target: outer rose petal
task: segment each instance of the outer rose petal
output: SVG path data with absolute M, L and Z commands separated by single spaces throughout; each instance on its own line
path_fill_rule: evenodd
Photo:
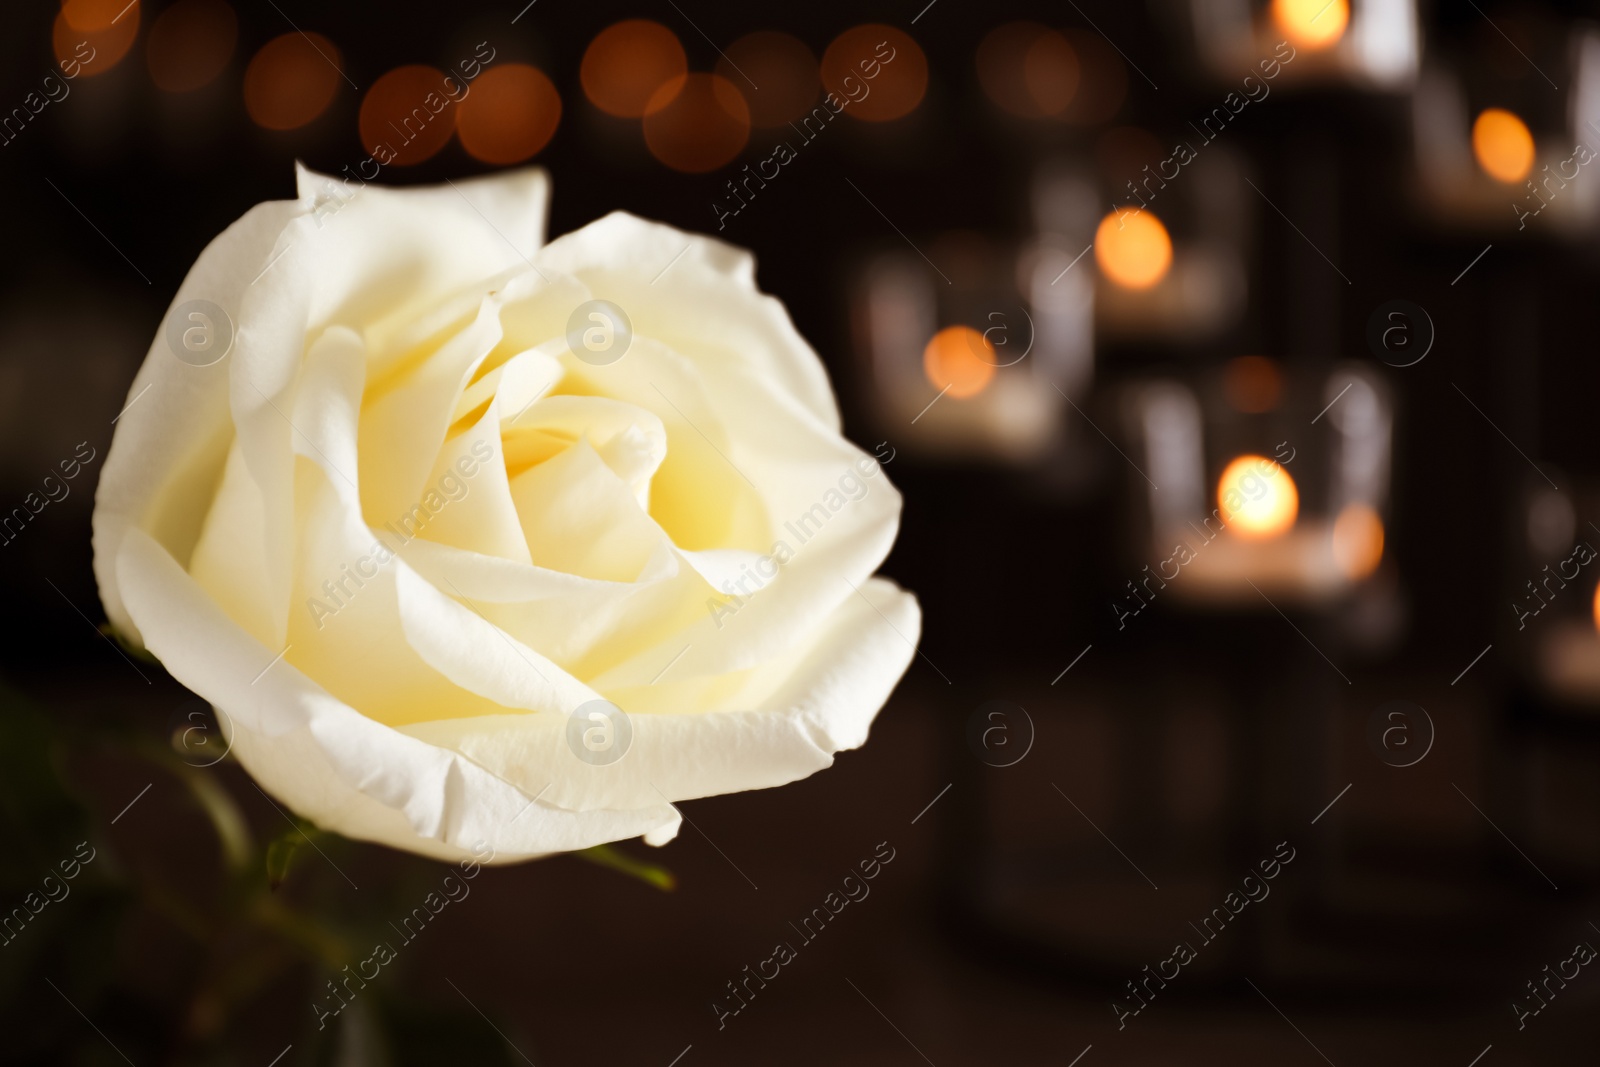
M 268 792 L 322 827 L 356 838 L 443 858 L 462 858 L 482 842 L 493 848 L 500 863 L 647 834 L 655 841 L 670 839 L 678 824 L 679 815 L 661 799 L 638 810 L 568 811 L 521 791 L 468 759 L 380 724 L 339 702 L 284 661 L 260 673 L 276 654 L 229 620 L 159 544 L 136 529 L 126 536 L 117 561 L 121 596 L 151 650 L 176 677 L 223 712 L 231 729 L 232 751 Z
M 542 798 L 583 811 L 638 808 L 663 799 L 679 800 L 786 784 L 831 765 L 834 753 L 864 744 L 871 722 L 908 666 L 921 628 L 916 599 L 884 579 L 871 579 L 847 600 L 807 646 L 765 669 L 769 679 L 751 678 L 747 686 L 763 690 L 749 710 L 632 715 L 633 746 L 617 763 L 593 768 L 574 760 L 565 743 L 565 717 L 513 715 L 480 716 L 402 726 L 403 732 L 460 753 L 531 793 L 553 783 Z M 625 708 L 627 697 L 613 694 Z
M 235 317 L 235 352 L 211 367 L 190 367 L 167 349 L 164 321 L 128 393 L 132 405 L 121 417 L 98 484 L 93 522 L 94 568 L 106 612 L 113 625 L 136 641 L 141 637 L 122 604 L 115 572 L 121 541 L 130 528 L 143 528 L 186 563 L 196 539 L 229 446 L 230 422 L 239 424 L 241 411 L 230 409 L 230 391 L 246 413 L 260 408 L 266 425 L 277 418 L 250 384 L 275 395 L 286 364 L 289 377 L 311 330 L 371 313 L 372 295 L 391 302 L 441 297 L 525 261 L 541 244 L 549 185 L 543 171 L 519 170 L 436 188 L 396 190 L 364 185 L 352 199 L 332 199 L 347 183 L 300 168 L 300 199 L 259 204 L 206 246 L 182 284 L 168 312 L 192 300 L 208 300 Z M 259 358 L 277 360 L 275 372 L 238 380 L 250 365 L 251 338 L 294 337 L 291 346 L 269 344 Z M 307 316 L 303 321 L 283 321 L 283 309 Z

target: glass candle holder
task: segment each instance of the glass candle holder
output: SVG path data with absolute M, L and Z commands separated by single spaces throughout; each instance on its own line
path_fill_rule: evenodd
M 1146 555 L 1155 559 L 1127 589 L 1127 609 L 1136 612 L 1157 595 L 1167 594 L 1194 604 L 1238 605 L 1270 598 L 1274 603 L 1327 604 L 1374 574 L 1383 559 L 1393 428 L 1393 404 L 1383 383 L 1370 367 L 1347 363 L 1294 394 L 1278 364 L 1260 356 L 1235 360 L 1202 392 L 1174 378 L 1152 381 L 1133 387 L 1126 407 L 1132 435 L 1146 462 L 1147 481 L 1141 487 Z

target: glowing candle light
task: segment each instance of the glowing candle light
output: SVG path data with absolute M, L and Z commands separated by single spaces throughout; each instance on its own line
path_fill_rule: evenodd
M 1592 606 L 1596 627 L 1600 630 L 1600 584 L 1597 584 Z
M 1318 50 L 1331 46 L 1343 36 L 1349 20 L 1349 8 L 1347 0 L 1273 0 L 1272 11 L 1274 22 L 1293 44 L 1312 50 Z
M 1135 290 L 1148 289 L 1161 280 L 1169 270 L 1172 258 L 1172 245 L 1165 226 L 1149 211 L 1120 210 L 1108 214 L 1098 226 L 1094 243 L 1096 259 L 1103 273 L 1118 285 Z
M 1335 520 L 1332 530 L 1332 550 L 1335 561 L 1344 575 L 1353 580 L 1363 579 L 1373 573 L 1381 560 L 1384 546 L 1384 529 L 1380 518 L 1370 506 L 1362 503 L 1353 503 L 1344 507 Z
M 929 381 L 936 387 L 956 398 L 967 398 L 982 392 L 993 378 L 997 361 L 992 345 L 984 335 L 967 326 L 951 326 L 941 330 L 933 336 L 924 350 L 924 369 Z
M 1521 182 L 1531 170 L 1535 153 L 1533 138 L 1528 128 L 1517 115 L 1504 109 L 1488 108 L 1479 115 L 1473 126 L 1472 139 L 1474 153 L 1482 169 L 1496 180 L 1510 184 Z
M 1285 533 L 1295 522 L 1298 511 L 1298 494 L 1293 481 L 1285 469 L 1271 460 L 1258 455 L 1247 454 L 1236 458 L 1228 464 L 1219 480 L 1217 492 L 1221 517 L 1230 531 L 1249 539 L 1270 539 Z

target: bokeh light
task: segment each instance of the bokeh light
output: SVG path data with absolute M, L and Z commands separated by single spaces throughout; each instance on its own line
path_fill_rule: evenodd
M 163 90 L 176 93 L 192 91 L 210 84 L 227 66 L 233 55 L 238 35 L 238 20 L 232 8 L 223 0 L 178 0 L 157 17 L 151 27 L 146 44 L 146 58 L 152 81 Z
M 1171 241 L 1163 224 L 1149 211 L 1119 209 L 1108 214 L 1098 226 L 1094 243 L 1096 259 L 1103 273 L 1116 284 L 1135 290 L 1147 289 L 1158 283 L 1168 272 L 1172 258 Z
M 1518 116 L 1507 110 L 1499 108 L 1488 108 L 1480 114 L 1474 124 L 1472 134 L 1473 149 L 1480 166 L 1493 178 L 1504 183 L 1512 184 L 1522 181 L 1531 170 L 1535 153 L 1533 138 L 1528 128 Z
M 746 97 L 753 126 L 760 128 L 780 127 L 811 111 L 819 96 L 821 83 L 817 58 L 803 42 L 789 34 L 772 31 L 759 31 L 740 38 L 729 45 L 715 71 L 740 89 Z
M 79 76 L 92 76 L 104 73 L 116 66 L 127 53 L 137 37 L 140 20 L 139 5 L 113 0 L 67 0 L 54 20 L 52 35 L 53 52 L 65 71 L 75 70 Z
M 1272 16 L 1275 24 L 1292 44 L 1312 50 L 1319 50 L 1331 46 L 1343 36 L 1349 20 L 1349 8 L 1347 0 L 1272 0 Z
M 72 29 L 81 32 L 99 32 L 119 24 L 133 17 L 137 26 L 138 4 L 126 0 L 63 0 L 60 15 Z
M 560 121 L 562 107 L 559 94 L 551 81 L 541 70 L 525 64 L 509 63 L 488 69 L 472 84 L 469 94 L 457 105 L 456 129 L 464 149 L 476 159 L 490 164 L 509 165 L 528 159 L 544 148 L 554 134 Z
M 290 32 L 267 42 L 255 55 L 247 67 L 243 83 L 244 102 L 251 119 L 261 127 L 274 130 L 296 129 L 313 121 L 327 109 L 338 90 L 342 57 L 332 42 L 318 34 Z
M 1021 21 L 1001 24 L 984 37 L 976 53 L 976 65 L 980 83 L 991 100 L 1005 111 L 1024 118 L 1039 118 L 1059 115 L 1066 111 L 1077 91 L 1081 72 L 1075 51 L 1063 35 L 1034 22 Z
M 1030 97 L 1043 115 L 1054 116 L 1065 112 L 1075 97 L 1081 75 L 1076 53 L 1063 35 L 1050 30 L 1032 42 L 1025 55 L 1023 65 L 1024 82 Z
M 1063 33 L 1076 57 L 1080 72 L 1077 90 L 1062 119 L 1081 125 L 1093 125 L 1108 121 L 1118 113 L 1127 97 L 1129 76 L 1125 61 L 1110 44 L 1098 34 L 1082 29 L 1069 29 Z
M 399 67 L 384 74 L 368 89 L 360 107 L 359 128 L 363 147 L 381 164 L 414 165 L 432 157 L 449 142 L 455 128 L 456 108 L 446 84 L 460 97 L 462 85 L 434 67 L 417 64 Z
M 1592 612 L 1597 629 L 1600 629 L 1600 585 L 1597 585 L 1592 604 Z
M 951 326 L 940 330 L 931 338 L 924 350 L 923 363 L 926 376 L 935 387 L 958 399 L 974 396 L 983 391 L 994 376 L 996 362 L 993 347 L 982 333 L 968 326 Z
M 866 121 L 891 121 L 910 113 L 921 103 L 928 85 L 928 64 L 922 49 L 909 35 L 894 27 L 878 24 L 864 24 L 844 31 L 828 46 L 821 61 L 820 72 L 823 87 L 845 103 L 844 113 Z
M 1355 580 L 1363 579 L 1373 573 L 1381 560 L 1384 546 L 1384 529 L 1381 519 L 1369 505 L 1362 503 L 1352 503 L 1341 510 L 1334 523 L 1332 531 L 1332 551 L 1337 565 L 1348 578 Z
M 1217 493 L 1220 515 L 1229 530 L 1247 539 L 1267 539 L 1281 535 L 1294 524 L 1298 511 L 1298 493 L 1292 479 L 1282 466 L 1260 455 L 1248 454 L 1236 458 L 1228 464 L 1219 480 Z
M 1224 392 L 1230 405 L 1236 410 L 1248 414 L 1260 414 L 1274 409 L 1280 401 L 1283 388 L 1283 375 L 1276 361 L 1262 356 L 1242 356 L 1230 360 L 1224 371 Z
M 1140 172 L 1147 166 L 1154 171 L 1158 165 L 1170 153 L 1170 148 L 1164 148 L 1154 135 L 1143 129 L 1131 126 L 1116 126 L 1108 129 L 1096 139 L 1094 150 L 1095 158 L 1103 176 L 1113 189 L 1125 189 L 1128 181 L 1142 176 Z
M 741 92 L 726 79 L 713 73 L 686 74 L 660 87 L 647 106 L 643 124 L 645 141 L 654 158 L 672 169 L 690 173 L 702 173 L 714 170 L 733 160 L 748 142 L 751 125 L 749 109 Z
M 580 68 L 580 80 L 587 98 L 601 110 L 619 118 L 642 118 L 651 106 L 663 106 L 672 99 L 657 92 L 665 86 L 683 86 L 679 80 L 687 73 L 687 60 L 683 47 L 671 30 L 652 20 L 634 19 L 616 23 L 599 33 L 585 51 Z

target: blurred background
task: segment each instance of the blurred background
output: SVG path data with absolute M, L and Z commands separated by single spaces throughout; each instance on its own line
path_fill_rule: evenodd
M 1600 917 L 1600 525 L 1595 288 L 1600 274 L 1600 11 L 1595 4 L 1326 0 L 1148 0 L 1138 3 L 936 0 L 769 9 L 695 2 L 316 5 L 297 0 L 35 0 L 10 8 L 0 43 L 0 187 L 6 211 L 0 326 L 0 578 L 10 623 L 0 657 L 1 1061 L 21 1063 L 1053 1064 L 1578 1063 L 1593 1055 Z M 328 984 L 449 868 L 298 827 L 227 760 L 203 703 L 103 634 L 88 550 L 93 487 L 132 378 L 181 279 L 204 245 L 256 201 L 293 196 L 293 163 L 390 184 L 439 182 L 527 163 L 550 170 L 552 236 L 619 208 L 754 249 L 761 288 L 779 297 L 829 367 L 852 439 L 885 462 L 907 505 L 887 574 L 919 594 L 926 620 L 918 657 L 863 748 L 811 779 L 779 790 L 691 802 L 677 842 L 486 871 L 332 1023 L 317 1027 Z M 797 927 L 873 855 L 894 857 L 813 943 Z M 748 978 L 781 940 L 800 950 L 770 984 Z M 438 88 L 451 98 L 426 124 L 406 124 L 416 99 Z

